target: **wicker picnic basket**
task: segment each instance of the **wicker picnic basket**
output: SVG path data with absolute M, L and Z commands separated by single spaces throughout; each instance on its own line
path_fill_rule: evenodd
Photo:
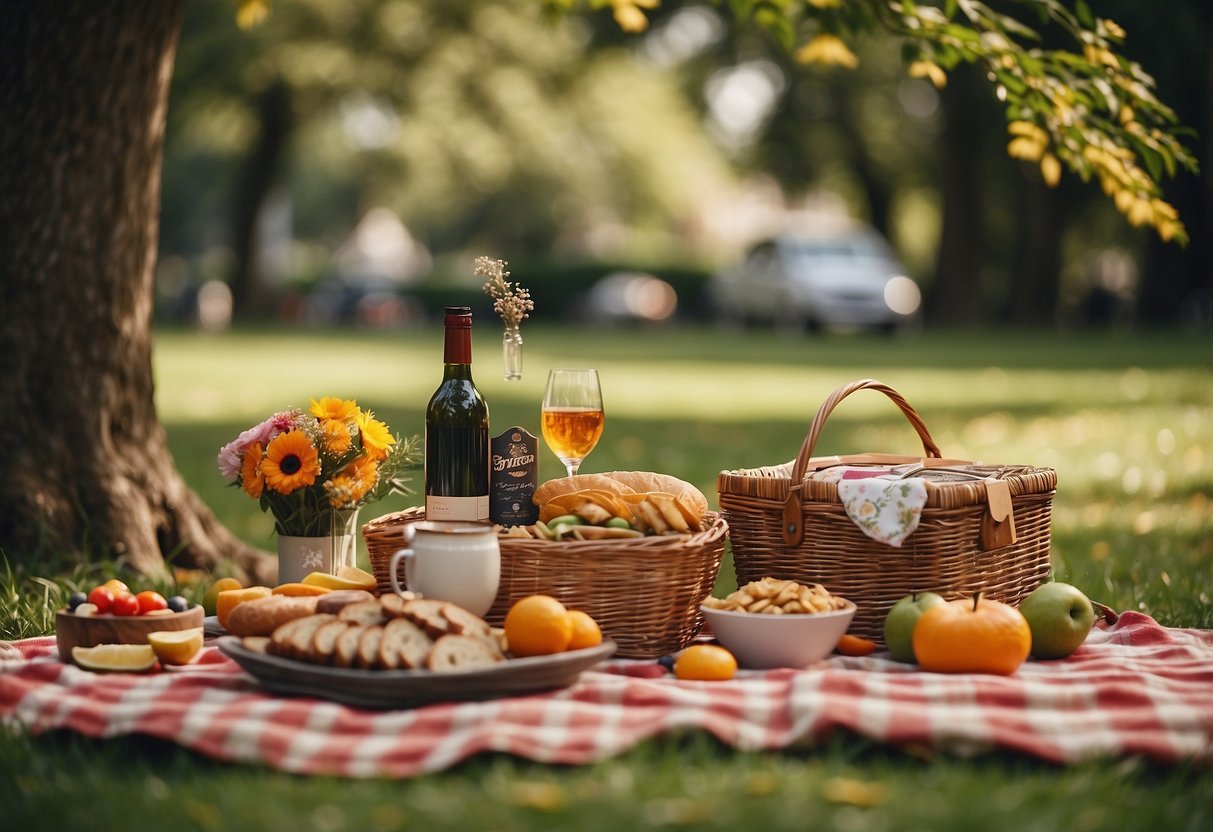
M 728 527 L 717 512 L 708 512 L 703 521 L 704 531 L 691 534 L 651 536 L 629 540 L 555 542 L 500 535 L 501 575 L 498 595 L 486 617 L 490 624 L 500 627 L 511 605 L 518 599 L 536 593 L 552 595 L 572 609 L 582 609 L 596 620 L 605 636 L 617 642 L 617 656 L 627 658 L 655 658 L 683 648 L 693 640 L 704 622 L 698 605 L 712 592 L 723 554 Z M 380 594 L 391 592 L 390 561 L 393 552 L 405 546 L 404 526 L 424 519 L 424 509 L 419 507 L 382 516 L 365 524 L 362 531 Z M 396 576 L 401 587 L 406 584 L 402 566 Z
M 1050 520 L 1057 473 L 1050 469 L 1019 465 L 988 465 L 943 458 L 921 418 L 896 390 L 878 381 L 867 379 L 846 384 L 828 397 L 817 412 L 796 458 L 778 466 L 720 472 L 718 479 L 719 505 L 729 528 L 738 585 L 767 576 L 819 584 L 859 605 L 849 632 L 882 643 L 883 622 L 889 608 L 900 598 L 914 591 L 935 591 L 949 598 L 980 592 L 995 600 L 1016 604 L 1048 578 L 1050 571 Z M 806 478 L 812 472 L 835 465 L 908 465 L 925 480 L 927 499 L 917 528 L 898 548 L 869 538 L 848 516 L 835 483 Z M 925 457 L 876 454 L 818 457 L 812 455 L 828 416 L 845 397 L 864 389 L 880 391 L 898 406 L 922 440 Z

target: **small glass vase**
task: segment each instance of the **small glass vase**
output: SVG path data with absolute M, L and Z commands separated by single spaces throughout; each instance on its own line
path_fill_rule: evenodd
M 513 381 L 520 380 L 522 376 L 523 348 L 523 340 L 518 326 L 506 326 L 502 340 L 504 377 L 505 381 Z

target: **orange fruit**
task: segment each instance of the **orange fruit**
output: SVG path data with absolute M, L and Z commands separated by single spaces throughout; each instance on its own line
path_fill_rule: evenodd
M 674 662 L 673 670 L 676 677 L 683 680 L 720 681 L 732 679 L 738 668 L 736 659 L 726 648 L 709 644 L 700 644 L 686 648 Z
M 572 634 L 567 649 L 572 650 L 582 649 L 596 646 L 602 643 L 603 639 L 602 632 L 596 621 L 586 612 L 579 610 L 570 610 L 567 614 L 572 625 Z
M 334 591 L 327 587 L 299 582 L 290 582 L 276 585 L 272 590 L 272 594 L 276 595 L 293 596 L 313 596 L 325 594 Z
M 214 615 L 216 612 L 216 603 L 218 594 L 223 591 L 243 588 L 243 584 L 237 579 L 230 577 L 225 577 L 217 580 L 207 591 L 204 596 L 202 604 L 206 615 Z
M 227 630 L 227 623 L 232 611 L 241 603 L 258 598 L 269 597 L 272 593 L 271 588 L 266 586 L 254 586 L 246 588 L 226 590 L 218 593 L 216 603 L 216 615 L 220 626 Z
M 1016 608 L 1001 602 L 986 599 L 979 594 L 970 599 L 960 599 L 936 606 L 923 613 L 914 628 L 912 638 L 913 649 L 919 665 L 925 670 L 948 673 L 984 673 L 1010 675 L 1028 658 L 1031 645 L 1031 632 L 1026 620 Z
M 840 654 L 846 656 L 866 656 L 874 652 L 877 647 L 876 642 L 849 634 L 844 634 L 840 639 L 835 649 Z
M 520 599 L 512 605 L 504 621 L 504 629 L 510 652 L 517 657 L 545 655 L 562 652 L 567 649 L 573 635 L 573 623 L 564 605 L 556 599 L 546 595 L 532 595 Z

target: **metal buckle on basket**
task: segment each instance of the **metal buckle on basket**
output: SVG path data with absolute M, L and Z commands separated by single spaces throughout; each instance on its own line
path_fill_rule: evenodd
M 790 546 L 799 546 L 803 539 L 803 509 L 802 484 L 796 484 L 790 488 L 782 510 L 782 533 L 786 544 Z

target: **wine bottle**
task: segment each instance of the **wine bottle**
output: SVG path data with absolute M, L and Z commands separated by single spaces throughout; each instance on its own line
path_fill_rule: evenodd
M 445 307 L 444 373 L 442 382 L 430 400 L 426 411 L 424 469 L 426 518 L 430 520 L 456 520 L 487 521 L 489 517 L 489 410 L 485 400 L 474 384 L 471 371 L 471 309 L 467 307 Z

